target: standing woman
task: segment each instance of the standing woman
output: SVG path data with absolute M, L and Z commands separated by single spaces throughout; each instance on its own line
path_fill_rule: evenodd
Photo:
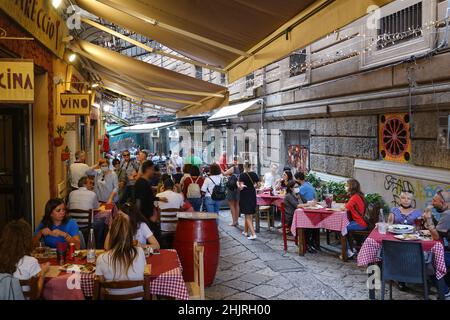
M 94 191 L 97 195 L 99 202 L 104 203 L 116 203 L 119 201 L 118 192 L 119 188 L 118 183 L 118 177 L 115 171 L 109 169 L 109 165 L 106 159 L 101 158 L 99 161 L 98 166 L 91 170 L 87 171 L 87 175 L 95 177 Z
M 240 174 L 238 184 L 240 191 L 240 200 L 239 204 L 240 208 L 240 212 L 245 215 L 244 234 L 249 240 L 253 240 L 257 238 L 254 230 L 253 223 L 253 216 L 256 212 L 256 206 L 257 202 L 256 195 L 256 188 L 259 182 L 259 177 L 255 172 L 251 171 L 251 165 L 247 161 L 244 165 L 244 172 Z M 248 234 L 250 230 L 251 235 Z
M 80 245 L 79 228 L 75 220 L 68 217 L 66 213 L 65 205 L 62 199 L 55 198 L 48 201 L 45 207 L 45 213 L 43 219 L 36 229 L 33 241 L 34 246 L 38 246 L 42 238 L 44 239 L 45 245 L 52 248 L 56 248 L 56 242 L 63 242 L 74 243 L 76 249 L 80 249 Z
M 221 200 L 214 200 L 212 197 L 213 191 L 215 186 L 219 186 L 222 182 L 222 177 L 221 170 L 218 164 L 214 163 L 210 165 L 209 176 L 205 178 L 204 182 L 202 186 L 201 191 L 205 193 L 205 205 L 208 212 L 219 213 L 221 202 Z
M 239 187 L 238 189 L 237 184 L 241 171 L 238 164 L 238 158 L 234 156 L 233 161 L 233 165 L 227 170 L 223 172 L 223 176 L 229 176 L 229 182 L 227 185 L 227 192 L 226 197 L 228 201 L 231 212 L 232 217 L 232 221 L 229 226 L 238 226 L 239 210 L 239 206 L 240 192 Z

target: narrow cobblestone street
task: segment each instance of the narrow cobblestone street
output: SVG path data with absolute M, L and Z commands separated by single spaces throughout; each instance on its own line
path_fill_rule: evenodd
M 288 241 L 288 252 L 284 254 L 281 234 L 279 230 L 268 231 L 264 222 L 256 240 L 248 240 L 242 234 L 243 218 L 239 220 L 240 228 L 228 226 L 230 216 L 229 211 L 221 211 L 219 224 L 221 249 L 219 265 L 215 281 L 212 286 L 206 289 L 206 299 L 245 300 L 277 299 L 286 300 L 357 300 L 368 299 L 368 291 L 366 287 L 366 276 L 364 268 L 357 267 L 355 259 L 345 263 L 338 259 L 338 246 L 335 251 L 325 249 L 315 254 L 307 254 L 303 257 L 298 256 L 294 242 Z M 421 299 L 422 292 L 420 287 L 410 289 L 406 292 L 401 292 L 394 286 L 393 298 L 397 300 Z M 436 299 L 436 289 L 431 288 L 431 299 Z M 379 290 L 375 297 L 380 298 Z M 324 238 L 321 244 L 326 244 Z

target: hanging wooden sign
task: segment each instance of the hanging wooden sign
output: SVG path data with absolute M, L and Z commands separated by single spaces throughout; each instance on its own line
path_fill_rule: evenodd
M 90 94 L 80 94 L 64 93 L 60 93 L 60 111 L 61 115 L 90 115 L 90 103 L 91 99 Z
M 34 103 L 34 64 L 32 60 L 0 59 L 0 103 L 9 103 L 13 102 L 28 103 Z

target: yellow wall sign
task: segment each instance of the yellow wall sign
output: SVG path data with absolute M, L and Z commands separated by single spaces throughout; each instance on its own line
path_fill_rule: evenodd
M 22 60 L 0 59 L 0 103 L 8 103 L 13 102 L 30 103 L 34 102 L 34 65 L 32 60 Z
M 69 33 L 66 25 L 62 19 L 51 5 L 51 1 L 47 0 L 23 0 L 19 1 L 15 0 L 0 0 L 0 8 L 8 15 L 18 23 L 55 54 L 60 58 L 63 58 L 64 52 L 64 47 L 62 42 L 62 38 Z
M 90 104 L 91 98 L 89 94 L 80 94 L 64 93 L 60 93 L 60 111 L 61 115 L 90 115 Z

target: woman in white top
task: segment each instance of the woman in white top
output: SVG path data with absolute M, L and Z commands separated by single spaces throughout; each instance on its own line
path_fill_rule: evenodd
M 131 280 L 138 281 L 144 279 L 144 275 L 146 260 L 144 251 L 141 247 L 133 245 L 133 234 L 129 220 L 125 214 L 119 213 L 113 220 L 109 235 L 109 241 L 108 246 L 109 250 L 99 256 L 96 262 L 96 275 L 105 281 L 124 281 Z M 143 292 L 143 287 L 136 287 L 124 289 L 111 289 L 108 293 L 113 295 L 116 294 L 130 294 Z
M 137 241 L 137 245 L 144 247 L 150 247 L 154 249 L 159 249 L 160 245 L 159 243 L 148 226 L 148 221 L 133 204 L 126 203 L 120 207 L 119 213 L 124 214 L 129 221 L 131 230 L 133 235 L 133 240 Z M 110 247 L 109 248 L 110 237 L 110 233 L 108 233 L 105 242 L 104 246 L 107 251 Z
M 216 185 L 221 185 L 223 177 L 221 173 L 220 165 L 213 163 L 215 164 L 211 164 L 209 173 L 210 175 L 205 179 L 201 189 L 205 194 L 205 203 L 207 211 L 210 212 L 219 213 L 220 208 L 221 200 L 213 200 L 212 197 L 213 190 Z
M 37 260 L 37 259 L 31 256 L 32 246 L 32 230 L 30 225 L 25 221 L 23 219 L 9 222 L 3 229 L 0 240 L 0 273 L 7 273 L 20 280 L 27 280 L 33 277 L 38 277 L 36 297 L 40 297 L 43 287 L 45 274 L 49 269 L 49 263 L 47 263 L 40 265 Z M 22 290 L 26 292 L 31 290 L 29 286 L 23 286 Z

